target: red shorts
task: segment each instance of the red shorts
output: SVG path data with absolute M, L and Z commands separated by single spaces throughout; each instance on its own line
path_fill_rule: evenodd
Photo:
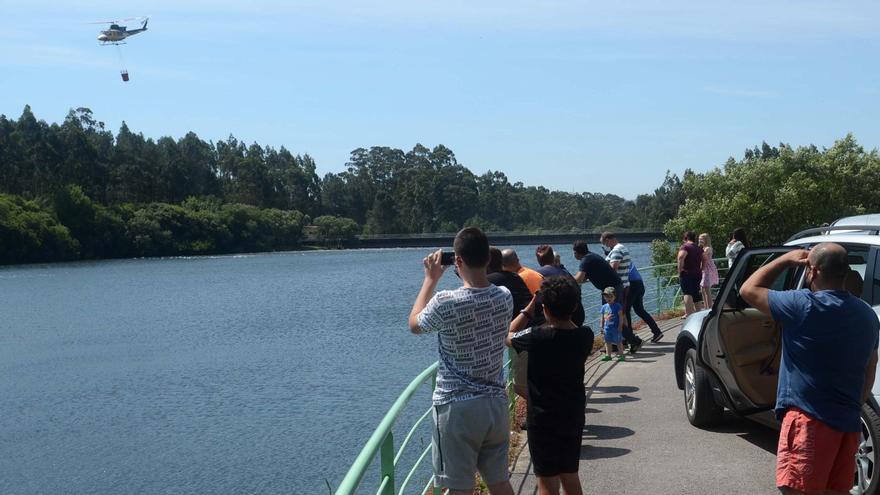
M 789 408 L 784 417 L 778 443 L 776 474 L 776 487 L 786 487 L 806 493 L 822 492 L 826 490 L 841 492 L 848 492 L 854 486 L 855 456 L 860 440 L 860 432 L 840 432 L 796 408 Z

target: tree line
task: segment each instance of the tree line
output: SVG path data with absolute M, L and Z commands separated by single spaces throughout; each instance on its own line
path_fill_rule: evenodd
M 491 170 L 479 175 L 458 162 L 452 150 L 442 145 L 429 148 L 417 143 L 409 152 L 384 146 L 353 150 L 343 172 L 318 176 L 313 158 L 280 148 L 242 143 L 232 136 L 216 142 L 204 141 L 191 131 L 181 138 L 146 138 L 123 123 L 115 135 L 86 108 L 72 109 L 61 124 L 38 120 L 27 106 L 17 120 L 0 115 L 0 263 L 141 256 L 223 253 L 297 248 L 308 238 L 334 242 L 361 234 L 393 234 L 454 232 L 468 224 L 490 231 L 567 232 L 626 229 L 664 230 L 674 242 L 685 229 L 710 232 L 720 246 L 734 227 L 744 226 L 757 244 L 780 242 L 794 231 L 854 213 L 880 211 L 880 163 L 876 150 L 866 151 L 849 135 L 829 148 L 760 145 L 704 174 L 686 170 L 681 178 L 668 172 L 661 186 L 632 200 L 604 193 L 572 193 L 510 182 L 503 172 Z
M 366 234 L 392 234 L 454 232 L 468 224 L 490 231 L 580 231 L 604 227 L 659 229 L 677 210 L 683 199 L 681 179 L 670 173 L 656 191 L 631 201 L 615 195 L 598 193 L 570 193 L 510 182 L 503 172 L 489 171 L 479 176 L 457 162 L 453 151 L 441 144 L 430 149 L 418 143 L 409 151 L 385 147 L 354 149 L 344 171 L 319 177 L 312 157 L 273 147 L 242 143 L 233 136 L 216 142 L 204 141 L 191 131 L 181 138 L 146 138 L 123 123 L 115 135 L 86 108 L 71 110 L 61 124 L 39 121 L 27 105 L 17 120 L 0 115 L 0 263 L 117 257 L 220 253 L 295 248 L 308 236 L 330 241 Z
M 774 147 L 764 143 L 760 147 L 746 150 L 741 160 L 731 158 L 722 166 L 703 173 L 686 173 L 682 182 L 682 193 L 686 199 L 677 212 L 665 225 L 664 230 L 670 241 L 680 241 L 685 230 L 710 233 L 716 252 L 720 254 L 736 227 L 745 228 L 752 246 L 780 245 L 798 231 L 827 224 L 846 216 L 880 212 L 880 156 L 877 149 L 865 150 L 850 133 L 825 150 L 812 145 L 795 147 L 782 143 Z M 675 252 L 664 254 L 660 244 L 655 250 L 654 264 L 670 261 Z
M 880 212 L 880 156 L 877 149 L 866 151 L 850 134 L 823 150 L 811 145 L 794 148 L 786 143 L 773 148 L 767 145 L 747 151 L 742 160 L 729 159 L 725 165 L 706 172 L 685 177 L 683 187 L 686 200 L 675 217 L 667 223 L 665 230 L 669 236 L 678 239 L 683 228 L 713 233 L 715 238 L 726 242 L 735 227 L 745 227 L 753 245 L 771 245 L 781 243 L 797 231 L 831 222 L 845 216 Z

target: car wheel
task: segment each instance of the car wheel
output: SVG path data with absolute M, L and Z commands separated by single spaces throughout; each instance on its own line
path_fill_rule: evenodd
M 878 482 L 875 469 L 877 459 L 874 445 L 880 434 L 880 417 L 869 404 L 865 404 L 862 408 L 861 421 L 862 435 L 856 457 L 856 476 L 855 481 L 856 485 L 851 493 L 861 493 L 867 495 L 876 495 L 880 489 L 880 482 Z M 858 491 L 859 485 L 863 491 Z
M 699 427 L 706 427 L 719 423 L 722 417 L 724 408 L 715 403 L 708 377 L 702 367 L 697 364 L 696 357 L 696 350 L 692 348 L 687 351 L 684 366 L 684 398 L 686 411 L 689 422 L 693 425 Z

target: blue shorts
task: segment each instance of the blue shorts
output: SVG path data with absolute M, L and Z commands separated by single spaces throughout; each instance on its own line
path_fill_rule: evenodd
M 618 328 L 605 328 L 603 330 L 604 338 L 607 343 L 617 344 L 621 342 L 621 333 Z

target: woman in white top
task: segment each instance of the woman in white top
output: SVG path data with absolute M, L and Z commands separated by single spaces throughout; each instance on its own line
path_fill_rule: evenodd
M 732 237 L 726 248 L 726 256 L 729 262 L 728 269 L 732 268 L 734 262 L 737 256 L 742 249 L 748 247 L 748 243 L 745 231 L 743 228 L 737 228 L 732 232 Z

